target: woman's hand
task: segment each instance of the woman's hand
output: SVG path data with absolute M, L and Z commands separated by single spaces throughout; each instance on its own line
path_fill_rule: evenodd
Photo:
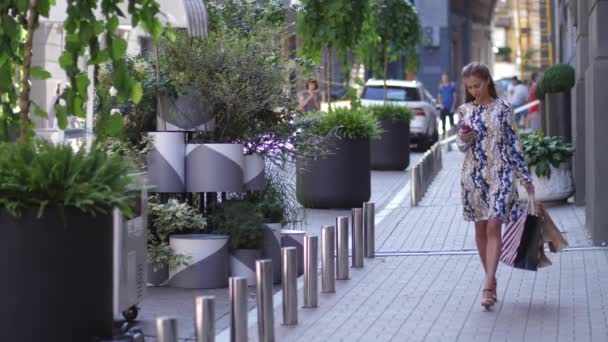
M 534 195 L 535 190 L 533 185 L 532 182 L 524 181 L 523 184 L 523 186 L 529 195 Z
M 468 144 L 469 143 L 473 140 L 475 136 L 475 132 L 472 130 L 467 131 L 469 132 L 459 132 L 459 135 L 462 141 Z

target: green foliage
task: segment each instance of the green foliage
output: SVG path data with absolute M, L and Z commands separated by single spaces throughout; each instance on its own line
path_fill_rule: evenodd
M 563 163 L 568 162 L 574 152 L 574 148 L 571 144 L 563 142 L 563 138 L 556 136 L 548 137 L 544 136 L 543 132 L 539 132 L 527 135 L 522 135 L 522 142 L 524 150 L 525 159 L 529 167 L 535 167 L 535 172 L 538 177 L 545 177 L 549 178 L 551 175 L 551 165 L 555 168 L 559 167 Z
M 209 216 L 209 221 L 214 233 L 222 234 L 230 236 L 230 246 L 232 250 L 241 249 L 261 249 L 263 244 L 264 217 L 255 204 L 245 200 L 227 200 L 222 203 L 220 207 L 214 210 Z
M 301 55 L 314 61 L 319 65 L 322 48 L 328 48 L 335 49 L 342 57 L 350 50 L 354 49 L 361 37 L 362 28 L 366 13 L 369 11 L 369 0 L 301 0 L 297 21 L 297 33 L 303 40 L 301 48 Z
M 282 0 L 267 0 L 262 2 L 249 0 L 210 0 L 205 2 L 209 17 L 210 26 L 213 31 L 237 31 L 245 36 L 255 32 L 261 27 L 276 27 L 284 25 L 287 17 L 287 11 Z
M 118 98 L 122 100 L 131 99 L 135 102 L 142 96 L 141 86 L 126 72 L 126 66 L 123 59 L 128 43 L 118 35 L 119 17 L 125 17 L 118 5 L 122 0 L 81 0 L 67 2 L 67 17 L 64 23 L 65 45 L 63 53 L 57 61 L 66 74 L 70 82 L 61 96 L 66 103 L 56 105 L 57 118 L 61 128 L 67 128 L 67 115 L 85 116 L 84 106 L 87 98 L 87 88 L 90 82 L 86 70 L 78 61 L 82 57 L 88 59 L 88 65 L 99 65 L 103 63 L 109 63 L 113 66 L 112 79 L 118 92 Z M 38 108 L 33 114 L 46 115 L 38 106 L 22 106 L 21 120 L 16 109 L 20 95 L 22 103 L 31 104 L 28 91 L 16 81 L 24 75 L 45 79 L 51 77 L 50 73 L 39 67 L 30 67 L 26 42 L 32 41 L 40 17 L 48 17 L 51 6 L 56 5 L 54 0 L 27 1 L 23 0 L 3 0 L 0 6 L 0 119 L 1 139 L 7 141 L 19 120 L 23 121 L 21 131 L 22 139 L 27 139 L 31 134 L 31 127 L 26 131 L 22 128 L 29 126 L 28 114 L 31 108 Z M 162 32 L 162 25 L 156 16 L 159 10 L 159 4 L 153 0 L 128 0 L 128 9 L 133 27 L 139 24 L 157 40 Z M 105 37 L 105 48 L 101 48 L 99 37 Z M 28 28 L 27 24 L 30 17 L 35 25 Z M 102 19 L 98 18 L 97 8 L 101 9 Z M 111 124 L 116 124 L 117 120 L 107 120 Z
M 312 133 L 321 136 L 334 135 L 342 139 L 348 139 L 367 138 L 374 139 L 379 138 L 381 131 L 378 120 L 365 108 L 352 109 L 341 107 L 328 112 L 320 112 L 308 114 L 310 118 L 315 120 L 310 128 L 306 129 Z
M 575 71 L 573 67 L 569 65 L 565 64 L 558 64 L 550 67 L 545 71 L 542 81 L 542 90 L 546 93 L 553 93 L 564 92 L 570 90 L 575 84 Z
M 280 47 L 274 39 L 279 32 L 275 29 L 262 29 L 245 37 L 237 33 L 226 31 L 212 32 L 208 38 L 202 39 L 189 37 L 183 34 L 178 34 L 175 42 L 162 41 L 162 62 L 178 94 L 188 92 L 192 89 L 196 89 L 204 99 L 208 107 L 208 113 L 203 113 L 214 117 L 216 127 L 209 139 L 215 142 L 231 142 L 238 139 L 247 139 L 271 131 L 272 127 L 284 121 L 284 112 L 280 112 L 276 108 L 288 108 L 291 100 L 285 93 L 285 66 L 282 59 Z
M 109 156 L 100 151 L 86 152 L 84 148 L 76 152 L 68 145 L 55 146 L 50 143 L 37 140 L 22 144 L 0 143 L 0 205 L 5 208 L 14 216 L 19 216 L 22 211 L 31 208 L 38 208 L 39 217 L 46 207 L 74 207 L 91 215 L 106 213 L 113 207 L 118 207 L 129 217 L 132 213 L 131 207 L 133 197 L 125 192 L 132 179 L 128 176 L 129 166 L 118 156 Z
M 399 121 L 408 122 L 413 119 L 413 115 L 412 110 L 408 107 L 403 106 L 387 105 L 382 106 L 372 106 L 368 109 L 377 120 L 384 120 Z
M 149 214 L 148 219 L 149 223 L 148 236 L 148 261 L 154 263 L 155 270 L 159 268 L 163 265 L 168 265 L 170 271 L 181 265 L 187 265 L 190 258 L 180 254 L 174 254 L 169 245 L 169 238 L 171 234 L 186 233 L 201 233 L 206 229 L 207 223 L 198 210 L 190 206 L 186 203 L 180 203 L 174 199 L 162 204 L 157 202 L 153 199 L 148 203 Z
M 420 56 L 416 50 L 415 48 L 410 48 L 407 54 L 407 60 L 406 71 L 409 72 L 415 73 L 419 72 L 421 65 Z
M 152 138 L 143 135 L 141 139 L 138 143 L 134 144 L 128 141 L 114 138 L 105 139 L 105 140 L 97 144 L 96 148 L 99 150 L 104 152 L 109 155 L 118 155 L 130 165 L 134 172 L 139 172 L 147 170 L 148 160 L 148 153 L 153 149 Z
M 511 48 L 507 46 L 508 47 L 500 47 L 496 53 L 498 55 L 510 55 L 512 53 L 512 49 Z
M 535 90 L 535 98 L 539 100 L 544 101 L 545 99 L 545 92 L 543 88 L 543 79 L 541 78 L 542 79 L 538 80 L 536 89 Z

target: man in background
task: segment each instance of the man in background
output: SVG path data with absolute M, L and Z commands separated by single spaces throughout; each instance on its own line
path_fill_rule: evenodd
M 454 82 L 450 82 L 448 75 L 444 73 L 441 80 L 438 91 L 438 102 L 440 106 L 441 110 L 440 117 L 441 118 L 442 130 L 444 136 L 447 136 L 446 127 L 446 121 L 449 119 L 450 127 L 454 127 L 454 121 L 453 116 L 455 111 L 456 105 L 456 86 Z

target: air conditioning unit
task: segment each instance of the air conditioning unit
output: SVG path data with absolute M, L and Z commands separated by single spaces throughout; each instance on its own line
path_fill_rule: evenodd
M 133 181 L 130 191 L 135 194 L 137 204 L 134 210 L 135 216 L 128 220 L 116 207 L 113 212 L 114 222 L 113 226 L 114 232 L 114 254 L 113 295 L 114 301 L 113 305 L 115 318 L 121 316 L 128 321 L 134 320 L 138 314 L 138 306 L 144 299 L 146 292 L 147 235 L 147 200 L 146 179 L 145 173 L 133 174 Z
M 423 46 L 429 48 L 435 48 L 440 46 L 440 28 L 437 26 L 426 26 L 422 28 L 422 34 Z

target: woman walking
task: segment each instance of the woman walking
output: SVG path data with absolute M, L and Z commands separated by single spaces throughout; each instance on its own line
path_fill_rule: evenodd
M 497 302 L 497 282 L 495 277 L 501 252 L 502 242 L 501 230 L 502 224 L 517 219 L 521 212 L 518 206 L 517 179 L 521 181 L 529 194 L 533 194 L 534 188 L 523 156 L 513 115 L 513 109 L 509 102 L 498 98 L 493 80 L 487 67 L 479 63 L 472 63 L 463 68 L 462 75 L 466 91 L 466 101 L 458 110 L 460 126 L 457 142 L 460 150 L 466 154 L 462 171 L 462 199 L 465 220 L 475 222 L 476 238 L 477 247 L 486 276 L 483 288 L 481 304 L 487 311 Z

